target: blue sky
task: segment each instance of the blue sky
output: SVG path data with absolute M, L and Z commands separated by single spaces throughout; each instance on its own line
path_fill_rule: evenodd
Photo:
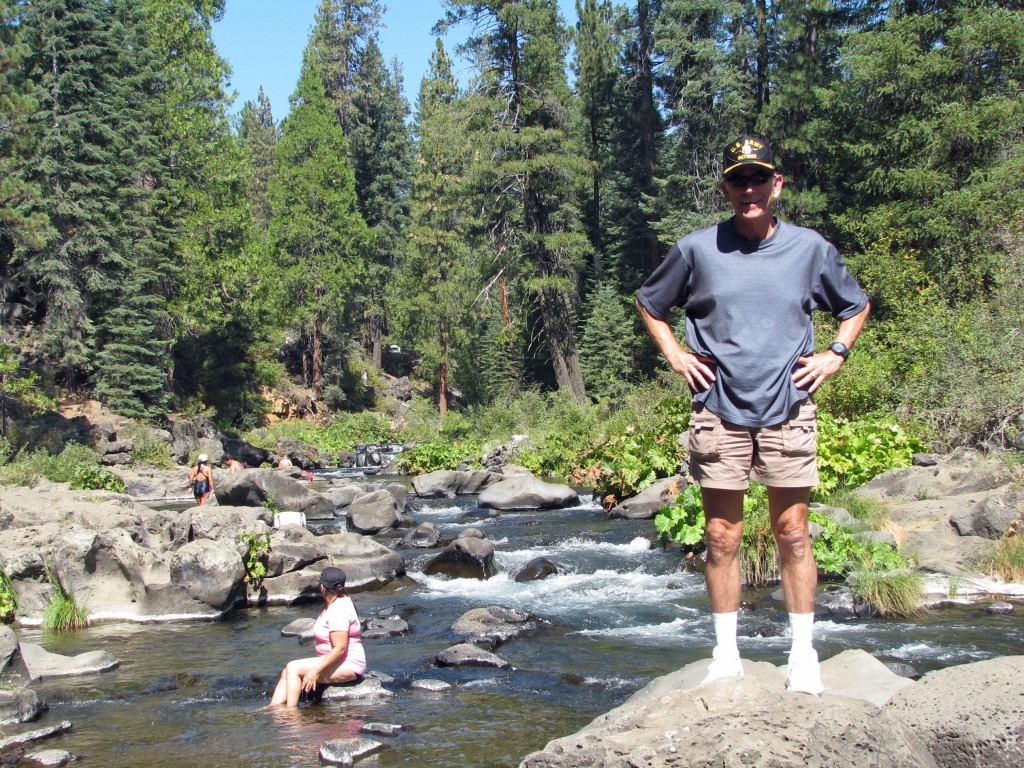
M 229 63 L 233 72 L 231 84 L 237 95 L 232 111 L 237 113 L 246 101 L 255 101 L 261 84 L 270 100 L 275 118 L 280 119 L 287 115 L 289 98 L 295 88 L 305 47 L 319 0 L 227 0 L 224 18 L 213 26 L 213 38 L 219 52 Z M 384 28 L 379 31 L 381 47 L 387 62 L 396 56 L 401 63 L 405 82 L 405 92 L 412 108 L 434 46 L 434 37 L 429 30 L 445 14 L 440 0 L 383 0 L 388 9 L 383 18 Z M 454 29 L 443 40 L 450 54 L 454 56 L 454 48 L 463 41 L 463 35 Z M 563 17 L 575 24 L 575 0 L 559 0 Z M 456 74 L 465 81 L 465 64 L 457 61 Z

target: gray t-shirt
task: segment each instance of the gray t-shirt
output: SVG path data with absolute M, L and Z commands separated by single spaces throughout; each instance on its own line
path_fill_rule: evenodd
M 639 302 L 655 319 L 667 320 L 672 307 L 682 307 L 686 316 L 686 343 L 692 351 L 714 359 L 716 379 L 708 390 L 694 393 L 694 399 L 729 423 L 750 427 L 776 426 L 787 419 L 793 407 L 810 396 L 805 389 L 797 389 L 791 378 L 799 357 L 814 353 L 814 333 L 811 312 L 818 308 L 843 321 L 858 314 L 867 306 L 868 298 L 849 271 L 835 247 L 815 231 L 779 221 L 773 236 L 759 242 L 747 241 L 737 234 L 731 220 L 693 233 L 678 241 L 637 293 Z

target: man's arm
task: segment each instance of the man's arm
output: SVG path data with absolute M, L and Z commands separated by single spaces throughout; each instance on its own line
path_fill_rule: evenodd
M 715 379 L 714 371 L 704 362 L 705 359 L 683 349 L 676 338 L 669 324 L 652 316 L 638 301 L 637 306 L 645 326 L 671 368 L 686 379 L 693 391 L 701 391 L 707 389 Z
M 829 349 L 817 354 L 798 358 L 798 362 L 803 366 L 793 373 L 793 379 L 796 386 L 802 388 L 806 387 L 809 392 L 815 392 L 828 377 L 839 371 L 846 359 Z M 834 342 L 839 342 L 851 349 L 859 336 L 870 312 L 870 301 L 859 314 L 841 321 Z

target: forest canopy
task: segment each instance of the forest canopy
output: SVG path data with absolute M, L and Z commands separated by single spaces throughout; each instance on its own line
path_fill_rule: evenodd
M 321 0 L 287 115 L 261 93 L 232 119 L 228 67 L 211 40 L 211 26 L 231 0 L 0 0 L 0 267 L 2 271 L 4 377 L 94 395 L 124 415 L 153 420 L 173 409 L 205 411 L 227 426 L 253 427 L 267 408 L 266 391 L 299 387 L 322 415 L 374 406 L 366 373 L 409 373 L 431 388 L 441 417 L 451 408 L 507 402 L 521 392 L 557 390 L 574 401 L 610 403 L 665 372 L 631 306 L 636 289 L 678 237 L 730 214 L 719 187 L 722 147 L 743 132 L 767 136 L 786 179 L 779 216 L 818 229 L 835 243 L 872 298 L 872 318 L 848 363 L 818 400 L 835 418 L 894 414 L 947 444 L 1024 446 L 1024 219 L 1024 3 L 993 0 L 577 0 L 578 23 L 568 27 L 555 0 L 445 0 L 434 53 L 413 105 L 404 100 L 401 62 L 386 62 L 379 47 L 382 0 Z M 464 86 L 452 73 L 456 49 L 475 65 Z M 439 35 L 464 34 L 450 52 Z M 831 339 L 829 320 L 821 319 L 819 342 Z

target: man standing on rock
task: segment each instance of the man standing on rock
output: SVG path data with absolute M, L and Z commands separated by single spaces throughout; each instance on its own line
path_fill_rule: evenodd
M 818 660 L 812 642 L 817 573 L 807 526 L 810 489 L 817 484 L 815 391 L 844 364 L 869 314 L 869 301 L 833 245 L 815 231 L 778 220 L 771 210 L 784 185 L 766 140 L 745 135 L 725 148 L 721 189 L 735 211 L 731 219 L 680 239 L 638 292 L 638 306 L 645 325 L 671 368 L 686 379 L 694 396 L 689 431 L 690 473 L 700 485 L 706 518 L 706 579 L 717 640 L 705 682 L 744 674 L 735 637 L 741 592 L 739 549 L 743 526 L 743 499 L 751 477 L 767 486 L 771 524 L 780 555 L 783 586 L 792 634 L 787 687 L 816 695 L 823 691 Z M 811 311 L 824 309 L 840 321 L 837 334 L 826 350 L 816 354 Z M 667 319 L 673 306 L 685 310 L 686 349 L 677 341 Z

